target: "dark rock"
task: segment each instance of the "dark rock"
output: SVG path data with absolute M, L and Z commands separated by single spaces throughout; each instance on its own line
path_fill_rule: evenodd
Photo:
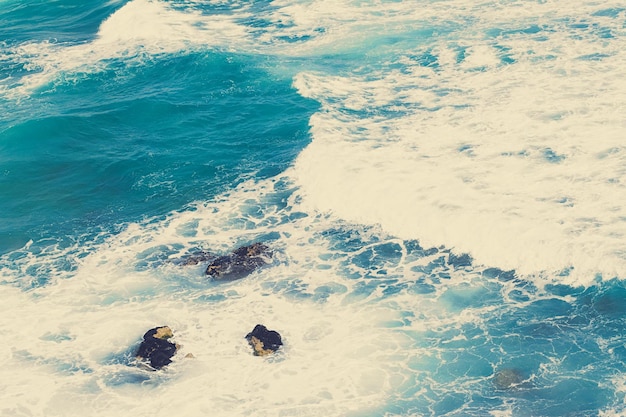
M 230 254 L 218 258 L 209 264 L 206 270 L 206 274 L 217 280 L 234 280 L 243 278 L 253 272 L 257 269 L 267 264 L 272 255 L 272 253 L 267 246 L 261 243 L 255 243 L 248 246 L 244 246 L 239 248 Z
M 162 326 L 147 331 L 143 337 L 143 340 L 137 351 L 136 356 L 139 359 L 148 360 L 150 365 L 154 370 L 158 370 L 171 363 L 171 359 L 178 349 L 177 345 L 166 340 L 174 336 L 171 330 L 168 326 Z
M 283 343 L 280 334 L 277 332 L 272 330 L 268 330 L 264 325 L 257 324 L 252 332 L 248 333 L 245 337 L 253 348 L 255 356 L 265 356 L 273 353 L 278 350 Z

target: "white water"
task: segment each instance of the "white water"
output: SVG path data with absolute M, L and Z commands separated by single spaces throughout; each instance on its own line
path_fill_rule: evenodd
M 70 45 L 45 42 L 28 43 L 17 46 L 9 53 L 9 57 L 17 56 L 24 60 L 24 67 L 33 73 L 19 80 L 19 85 L 5 92 L 8 98 L 20 99 L 40 88 L 53 88 L 58 83 L 69 83 L 81 81 L 91 74 L 106 70 L 111 62 L 121 60 L 130 66 L 142 65 L 163 55 L 200 48 L 204 49 L 219 48 L 238 50 L 246 45 L 249 36 L 245 27 L 237 24 L 228 15 L 204 16 L 192 10 L 184 12 L 173 9 L 164 2 L 145 0 L 132 0 L 124 5 L 102 23 L 94 40 L 86 43 Z
M 275 21 L 290 21 L 292 34 L 308 34 L 323 26 L 327 30 L 307 43 L 273 45 L 277 53 L 296 57 L 321 55 L 330 44 L 333 52 L 364 48 L 348 36 L 375 27 L 373 39 L 391 26 L 406 39 L 371 52 L 381 60 L 364 75 L 301 71 L 293 81 L 300 94 L 318 100 L 324 108 L 311 119 L 313 141 L 286 174 L 300 185 L 298 198 L 290 197 L 289 208 L 255 214 L 254 202 L 270 192 L 250 183 L 220 201 L 158 221 L 129 226 L 128 230 L 86 250 L 77 249 L 77 268 L 66 281 L 60 272 L 48 286 L 27 292 L 3 285 L 3 328 L 12 340 L 0 349 L 3 399 L 0 415 L 242 415 L 345 415 L 352 411 L 368 412 L 399 394 L 417 372 L 408 364 L 438 362 L 436 349 L 406 350 L 406 335 L 384 325 L 405 310 L 421 315 L 408 327 L 414 330 L 446 328 L 482 320 L 480 308 L 450 314 L 438 296 L 467 277 L 454 277 L 430 298 L 403 294 L 387 304 L 378 292 L 362 296 L 354 282 L 340 277 L 340 261 L 321 233 L 347 220 L 368 225 L 379 224 L 393 243 L 399 238 L 418 239 L 424 247 L 441 245 L 472 255 L 478 263 L 533 275 L 573 267 L 569 283 L 589 283 L 599 272 L 606 278 L 625 275 L 624 168 L 626 164 L 623 141 L 625 99 L 623 19 L 592 14 L 619 3 L 563 2 L 486 2 L 452 1 L 416 7 L 408 2 L 355 6 L 348 2 L 276 3 Z M 250 40 L 247 30 L 227 19 L 175 12 L 162 3 L 136 0 L 128 3 L 103 24 L 97 41 L 72 47 L 41 45 L 24 46 L 44 73 L 24 80 L 29 88 L 39 87 L 63 72 L 95 71 L 108 58 L 139 57 L 138 47 L 152 54 L 184 50 L 190 43 L 207 44 L 210 36 L 199 36 L 201 23 L 214 18 L 223 37 L 210 45 L 233 45 Z M 224 252 L 263 233 L 279 233 L 277 265 L 234 285 L 207 286 L 199 268 L 181 269 L 151 261 L 153 254 L 178 243 L 184 249 L 199 245 Z M 149 327 L 170 324 L 185 352 L 192 352 L 196 359 L 179 358 L 166 372 L 150 375 L 144 384 L 125 383 L 139 372 L 113 360 L 131 349 Z M 286 343 L 283 355 L 273 362 L 252 356 L 243 337 L 258 321 L 282 333 Z M 440 19 L 442 26 L 465 28 L 459 35 L 410 41 L 415 26 Z M 520 33 L 503 39 L 483 38 L 484 30 L 500 27 L 523 28 L 534 22 L 555 29 L 535 35 Z M 1 271 L 4 282 L 18 281 L 28 267 L 43 260 L 26 257 L 17 261 L 17 271 Z M 616 38 L 599 38 L 595 32 L 571 25 L 582 21 L 609 27 Z M 275 41 L 276 30 L 249 42 L 246 52 L 261 50 Z M 438 59 L 438 68 L 420 67 L 417 57 L 428 50 Z M 417 278 L 405 262 L 395 270 L 406 281 Z M 298 222 L 287 220 L 296 210 L 309 214 Z M 396 47 L 403 50 L 397 62 L 386 62 Z M 502 45 L 515 63 L 502 62 Z M 51 256 L 76 256 L 72 249 Z M 493 410 L 492 415 L 513 415 L 507 410 Z M 144 255 L 147 267 L 135 268 Z
M 626 102 L 626 57 L 623 39 L 601 39 L 586 31 L 559 25 L 553 17 L 554 32 L 481 40 L 464 47 L 464 57 L 459 57 L 459 44 L 446 39 L 400 56 L 401 71 L 389 65 L 362 77 L 342 77 L 317 73 L 300 73 L 295 84 L 302 95 L 321 101 L 324 109 L 311 119 L 313 142 L 299 157 L 295 166 L 298 179 L 312 207 L 355 222 L 379 225 L 400 238 L 418 238 L 424 247 L 444 245 L 458 252 L 470 254 L 479 263 L 529 274 L 551 273 L 573 268 L 569 280 L 590 283 L 598 273 L 607 278 L 626 274 L 626 188 L 626 149 L 623 144 Z M 438 59 L 438 67 L 421 67 L 415 56 L 428 51 Z M 594 18 L 614 32 L 622 31 L 620 19 Z M 501 62 L 503 46 L 514 63 Z M 592 59 L 584 55 L 592 53 L 602 55 Z
M 6 285 L 2 306 L 4 332 L 10 335 L 11 343 L 2 347 L 0 364 L 4 377 L 0 385 L 4 395 L 0 415 L 156 415 L 211 413 L 215 415 L 343 415 L 348 412 L 379 406 L 406 377 L 390 358 L 402 353 L 403 337 L 380 324 L 397 315 L 384 305 L 377 306 L 353 293 L 351 283 L 337 283 L 337 270 L 340 260 L 322 262 L 319 255 L 327 251 L 328 242 L 314 236 L 321 219 L 306 217 L 290 223 L 285 217 L 293 214 L 293 208 L 274 210 L 272 204 L 260 217 L 256 201 L 263 201 L 274 186 L 272 180 L 261 187 L 248 183 L 222 201 L 170 216 L 162 221 L 134 225 L 94 248 L 86 255 L 78 248 L 63 249 L 58 255 L 70 258 L 77 265 L 68 280 L 61 273 L 47 286 L 26 292 Z M 205 277 L 201 267 L 180 267 L 169 263 L 161 256 L 175 245 L 182 252 L 199 244 L 224 252 L 244 240 L 272 231 L 282 238 L 274 244 L 276 265 L 239 282 L 212 285 Z M 165 324 L 170 326 L 183 349 L 164 372 L 151 373 L 127 366 L 122 356 L 132 354 L 146 329 Z M 258 322 L 281 332 L 285 345 L 277 357 L 267 359 L 254 356 L 244 337 Z M 48 258 L 24 258 L 16 262 L 24 269 Z M 5 270 L 5 280 L 16 277 Z M 193 353 L 195 359 L 184 358 L 185 353 Z
M 189 2 L 186 12 L 159 1 L 133 0 L 122 7 L 103 23 L 94 42 L 71 46 L 44 44 L 22 45 L 18 55 L 31 60 L 29 65 L 42 71 L 25 78 L 23 88 L 12 89 L 8 94 L 23 94 L 52 80 L 63 82 L 104 67 L 109 59 L 145 60 L 150 57 L 199 47 L 307 58 L 313 62 L 320 54 L 357 52 L 365 55 L 360 75 L 302 71 L 295 76 L 294 84 L 301 94 L 321 102 L 324 108 L 311 119 L 313 143 L 299 156 L 294 174 L 311 207 L 358 223 L 377 224 L 398 237 L 419 239 L 424 246 L 443 246 L 470 254 L 479 263 L 532 275 L 570 270 L 570 280 L 588 282 L 600 273 L 605 279 L 626 274 L 625 152 L 623 137 L 626 96 L 623 12 L 617 2 L 541 2 L 519 1 L 475 4 L 464 0 L 414 4 L 410 2 L 355 4 L 348 2 L 275 2 L 258 16 L 272 24 L 262 30 L 242 23 L 254 14 L 248 6 L 232 3 L 233 13 L 213 15 L 200 12 L 202 3 Z M 422 66 L 425 53 L 437 61 L 435 66 Z

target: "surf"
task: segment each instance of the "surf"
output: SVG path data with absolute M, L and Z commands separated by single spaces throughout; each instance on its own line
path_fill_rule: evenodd
M 393 2 L 173 2 L 134 0 L 110 3 L 106 14 L 100 8 L 75 42 L 34 37 L 5 44 L 2 90 L 2 157 L 6 234 L 16 238 L 0 254 L 3 324 L 12 340 L 1 348 L 5 373 L 3 411 L 12 414 L 81 414 L 203 412 L 224 415 L 618 415 L 623 412 L 624 325 L 623 178 L 624 155 L 621 143 L 624 64 L 623 9 L 616 3 L 509 2 Z M 264 242 L 274 253 L 272 265 L 235 282 L 217 283 L 205 277 L 206 265 L 181 266 L 174 261 L 198 250 L 223 255 L 253 242 Z M 164 372 L 146 373 L 128 364 L 146 329 L 168 324 L 184 350 Z M 270 361 L 252 356 L 244 336 L 260 321 L 283 335 L 283 353 Z

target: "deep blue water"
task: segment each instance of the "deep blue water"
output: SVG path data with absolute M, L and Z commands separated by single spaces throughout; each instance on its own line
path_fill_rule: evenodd
M 529 85 L 546 70 L 547 86 L 572 76 L 572 90 L 585 91 L 584 73 L 603 86 L 602 73 L 618 79 L 625 9 L 580 2 L 591 22 L 560 8 L 543 10 L 545 2 L 520 2 L 537 13 L 503 22 L 510 1 L 478 6 L 460 0 L 451 3 L 448 17 L 443 2 L 350 2 L 334 5 L 307 1 L 193 2 L 171 1 L 6 1 L 0 3 L 0 280 L 3 325 L 12 339 L 0 365 L 17 384 L 0 383 L 2 415 L 112 415 L 124 410 L 145 416 L 150 402 L 160 404 L 157 414 L 267 415 L 450 416 L 611 416 L 626 413 L 623 378 L 626 371 L 626 289 L 622 266 L 624 218 L 617 213 L 625 193 L 603 188 L 624 182 L 622 151 L 609 128 L 599 134 L 610 139 L 600 151 L 585 141 L 575 145 L 592 155 L 561 175 L 551 174 L 577 156 L 559 140 L 538 143 L 535 124 L 501 150 L 502 132 L 520 132 L 515 117 L 524 112 L 504 99 L 515 85 Z M 484 226 L 482 214 L 500 211 L 497 201 L 508 201 L 511 191 L 448 158 L 448 153 L 474 157 L 487 148 L 479 168 L 504 167 L 496 179 L 516 170 L 522 158 L 571 194 L 526 199 L 529 208 L 509 208 L 529 231 L 538 223 L 532 208 L 547 201 L 558 202 L 539 211 L 545 224 L 573 222 L 572 240 L 551 241 L 559 255 L 573 246 L 610 248 L 606 269 L 574 274 L 594 262 L 566 257 L 560 268 L 523 273 L 509 266 L 518 249 L 501 249 L 502 263 L 474 261 L 484 248 L 445 215 L 457 183 L 441 174 L 458 171 L 462 182 L 491 190 L 476 211 L 468 210 L 462 192 L 456 198 L 466 224 Z M 221 286 L 204 279 L 201 268 L 176 269 L 167 261 L 202 248 L 221 254 L 257 239 L 268 241 L 278 255 L 273 265 L 248 279 Z M 149 376 L 125 366 L 143 329 L 168 319 L 182 341 L 195 350 L 197 370 L 182 366 L 171 374 Z M 580 130 L 582 126 L 619 126 L 619 117 L 603 119 L 615 105 L 554 95 L 554 108 L 527 111 L 549 133 Z M 273 362 L 248 362 L 245 348 L 231 350 L 239 328 L 258 319 L 272 320 L 287 337 L 284 356 Z M 431 244 L 412 225 L 441 224 L 443 244 Z M 612 48 L 608 53 L 567 53 L 574 41 Z M 406 127 L 422 123 L 442 135 L 427 143 Z M 396 185 L 410 197 L 415 183 L 428 191 L 411 200 L 383 194 Z M 487 107 L 502 99 L 502 115 L 476 111 L 467 121 L 464 109 Z M 588 199 L 614 202 L 572 214 L 567 209 Z M 438 157 L 428 176 L 403 167 L 407 160 L 425 164 Z M 484 236 L 497 238 L 508 222 L 496 217 Z M 580 192 L 572 172 L 584 174 L 592 186 Z M 560 59 L 576 69 L 570 72 L 541 65 Z M 470 52 L 487 43 L 495 61 Z M 446 142 L 450 125 L 467 136 Z M 514 380 L 498 385 L 497 375 L 510 370 Z M 435 210 L 420 211 L 426 195 L 433 198 Z M 532 179 L 519 181 L 522 192 L 533 193 Z M 407 211 L 406 230 L 393 229 Z M 475 127 L 486 142 L 471 144 Z M 326 177 L 345 164 L 344 176 Z M 106 335 L 90 350 L 94 333 Z M 208 367 L 218 376 L 201 377 Z M 422 7 L 425 16 L 410 16 Z M 598 177 L 603 167 L 611 178 Z M 559 47 L 541 49 L 551 41 Z

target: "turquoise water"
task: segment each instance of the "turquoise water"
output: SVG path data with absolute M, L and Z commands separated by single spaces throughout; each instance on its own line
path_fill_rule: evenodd
M 307 117 L 315 108 L 315 104 L 297 95 L 289 85 L 289 80 L 267 79 L 263 68 L 246 67 L 244 56 L 207 53 L 157 58 L 150 67 L 112 69 L 70 85 L 42 86 L 41 91 L 27 103 L 17 106 L 17 115 L 7 115 L 2 144 L 4 174 L 2 210 L 3 216 L 3 252 L 20 247 L 29 240 L 50 234 L 50 226 L 62 234 L 76 234 L 90 227 L 129 221 L 174 210 L 194 201 L 214 196 L 252 175 L 267 177 L 281 172 L 307 142 Z
M 466 0 L 405 2 L 245 1 L 82 1 L 0 1 L 0 274 L 2 326 L 10 340 L 1 348 L 0 415 L 86 415 L 361 416 L 618 416 L 626 412 L 623 380 L 626 369 L 626 276 L 623 126 L 626 10 L 617 3 L 520 1 L 475 3 Z M 220 285 L 205 278 L 202 265 L 183 267 L 171 261 L 200 249 L 221 255 L 253 241 L 265 241 L 276 254 L 271 265 L 242 280 Z M 167 323 L 184 350 L 165 371 L 153 374 L 128 365 L 144 331 Z M 285 345 L 277 358 L 252 357 L 243 337 L 259 322 L 282 333 Z

